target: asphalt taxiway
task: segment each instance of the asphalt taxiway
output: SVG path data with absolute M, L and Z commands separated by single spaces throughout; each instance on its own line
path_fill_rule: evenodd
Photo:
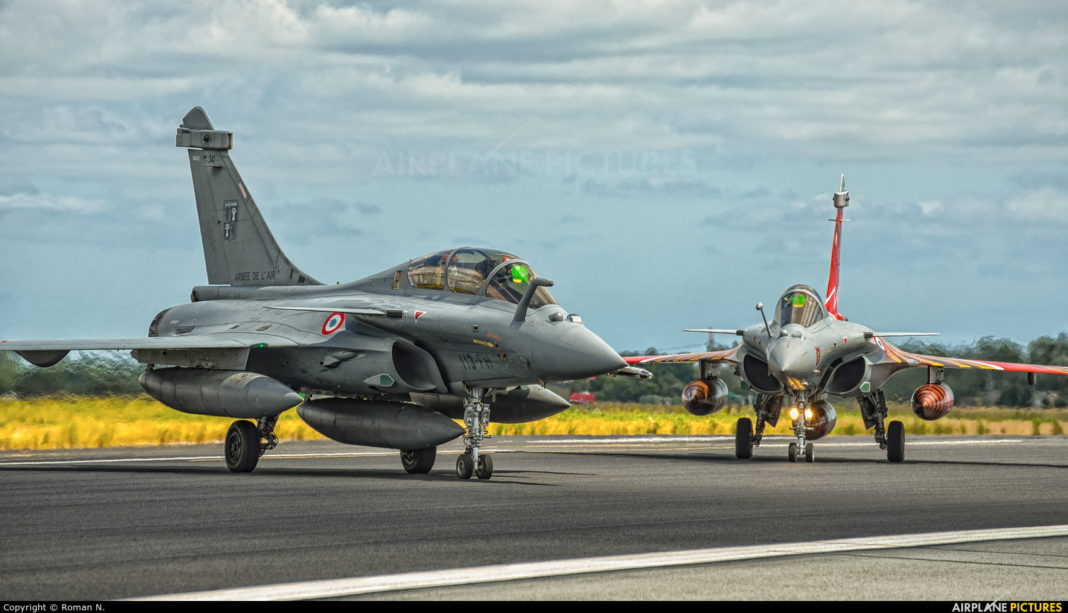
M 284 443 L 264 457 L 254 474 L 229 474 L 217 445 L 0 454 L 0 515 L 5 531 L 0 559 L 0 595 L 10 600 L 166 597 L 249 598 L 585 598 L 1063 600 L 1068 594 L 1068 437 L 909 437 L 905 464 L 890 465 L 869 437 L 834 437 L 817 443 L 817 463 L 787 463 L 785 439 L 768 439 L 749 462 L 734 460 L 732 437 L 495 437 L 489 441 L 497 467 L 492 481 L 457 481 L 452 470 L 459 444 L 444 446 L 430 475 L 406 475 L 395 452 L 323 442 Z M 937 533 L 943 540 L 915 538 Z

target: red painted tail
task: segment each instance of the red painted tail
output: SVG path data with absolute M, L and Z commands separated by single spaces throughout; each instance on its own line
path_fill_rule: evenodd
M 830 314 L 840 320 L 846 319 L 838 312 L 840 255 L 842 223 L 844 223 L 843 210 L 848 205 L 849 195 L 845 187 L 845 179 L 842 175 L 840 191 L 835 193 L 833 200 L 836 209 L 835 228 L 830 263 L 828 286 L 825 301 L 825 306 Z

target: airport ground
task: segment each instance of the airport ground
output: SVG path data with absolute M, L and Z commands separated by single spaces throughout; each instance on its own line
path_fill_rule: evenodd
M 190 595 L 207 598 L 538 599 L 825 599 L 1064 600 L 1068 595 L 1068 436 L 993 437 L 910 436 L 905 464 L 891 465 L 868 436 L 835 437 L 817 445 L 817 463 L 787 463 L 785 439 L 769 439 L 750 462 L 734 460 L 731 436 L 549 437 L 493 437 L 496 471 L 491 481 L 458 481 L 451 470 L 459 444 L 445 445 L 430 475 L 406 475 L 395 452 L 315 441 L 284 444 L 263 458 L 255 473 L 239 476 L 226 471 L 218 445 L 1 453 L 0 458 L 0 517 L 6 530 L 0 568 L 0 592 L 6 600 L 106 599 Z

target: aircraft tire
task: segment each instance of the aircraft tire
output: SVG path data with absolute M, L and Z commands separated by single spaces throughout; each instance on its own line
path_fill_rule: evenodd
M 430 472 L 436 460 L 436 447 L 414 450 L 400 450 L 402 464 L 407 473 L 414 474 L 424 474 Z
M 752 457 L 753 450 L 752 437 L 753 426 L 752 421 L 748 418 L 741 418 L 737 421 L 736 432 L 736 457 L 739 459 L 748 459 Z
M 796 462 L 798 453 L 798 444 L 795 442 L 790 442 L 788 449 L 788 458 L 790 462 Z
M 493 465 L 492 456 L 488 455 L 480 455 L 475 470 L 475 476 L 481 480 L 487 480 L 491 478 L 493 471 Z
M 459 455 L 456 462 L 456 474 L 459 479 L 469 479 L 472 475 L 474 467 L 474 463 L 471 455 L 467 453 Z
M 254 470 L 261 454 L 260 437 L 256 426 L 248 421 L 240 420 L 232 423 L 228 430 L 224 445 L 224 454 L 227 466 L 231 472 L 240 473 L 248 473 Z
M 804 452 L 806 462 L 811 463 L 815 462 L 814 445 L 811 443 L 807 443 L 805 447 L 805 454 Z
M 904 459 L 904 449 L 905 443 L 904 438 L 904 427 L 902 422 L 898 421 L 893 421 L 889 423 L 887 431 L 887 458 L 890 463 L 901 463 Z

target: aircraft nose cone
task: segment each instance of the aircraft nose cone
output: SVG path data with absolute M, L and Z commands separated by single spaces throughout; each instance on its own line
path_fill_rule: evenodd
M 781 381 L 786 382 L 787 379 L 795 379 L 803 381 L 813 378 L 816 368 L 815 353 L 807 343 L 801 340 L 790 338 L 784 338 L 773 343 L 768 350 L 768 365 L 770 373 Z
M 583 378 L 604 374 L 625 367 L 626 363 L 611 347 L 595 334 L 578 324 L 560 323 L 560 328 L 547 337 L 535 343 L 532 360 L 535 372 L 544 380 L 566 380 Z

